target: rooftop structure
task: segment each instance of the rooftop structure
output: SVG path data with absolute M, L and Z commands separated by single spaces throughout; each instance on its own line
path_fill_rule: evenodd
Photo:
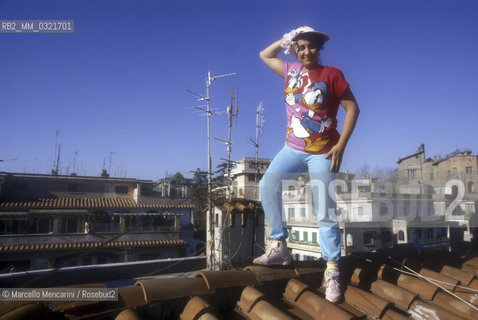
M 56 301 L 43 302 L 30 301 L 0 301 L 0 311 L 7 319 L 89 319 L 97 317 L 104 319 L 244 319 L 389 319 L 393 320 L 412 319 L 476 319 L 477 306 L 475 297 L 478 287 L 478 258 L 462 258 L 451 253 L 431 250 L 416 251 L 412 246 L 399 246 L 392 249 L 363 254 L 358 253 L 346 257 L 341 261 L 342 275 L 341 282 L 345 292 L 343 302 L 333 304 L 325 300 L 322 285 L 324 266 L 323 261 L 309 262 L 296 262 L 292 267 L 277 267 L 249 266 L 241 270 L 215 271 L 199 271 L 185 277 L 151 277 L 133 280 L 131 284 L 118 286 L 118 301 L 105 302 L 93 301 Z M 92 288 L 107 288 L 107 283 L 98 283 L 79 287 Z M 177 260 L 170 263 L 178 265 Z
M 122 178 L 112 178 L 104 174 L 100 177 L 94 177 L 12 173 L 0 172 L 0 247 L 3 254 L 0 258 L 0 270 L 6 269 L 19 271 L 66 266 L 179 257 L 193 255 L 203 244 L 193 236 L 193 206 L 189 198 L 181 198 L 161 197 L 153 193 L 153 181 Z M 79 254 L 86 249 L 88 254 Z

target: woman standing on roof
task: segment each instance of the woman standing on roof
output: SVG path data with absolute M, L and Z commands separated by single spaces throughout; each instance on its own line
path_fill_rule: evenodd
M 284 35 L 282 39 L 271 44 L 260 53 L 260 57 L 269 68 L 285 79 L 284 97 L 287 116 L 287 129 L 285 145 L 272 161 L 260 183 L 261 199 L 270 230 L 271 247 L 261 256 L 255 259 L 253 263 L 268 265 L 278 264 L 287 265 L 291 260 L 285 240 L 288 236 L 285 218 L 282 208 L 282 183 L 294 179 L 307 168 L 310 176 L 314 205 L 319 227 L 319 240 L 323 259 L 327 261 L 327 268 L 325 272 L 326 298 L 332 302 L 338 302 L 342 295 L 338 280 L 339 274 L 338 261 L 340 257 L 340 247 L 341 235 L 335 215 L 335 188 L 329 193 L 329 182 L 334 180 L 335 173 L 339 170 L 344 152 L 359 115 L 359 108 L 346 80 L 339 69 L 321 65 L 319 61 L 320 51 L 330 36 L 309 27 L 300 27 Z M 341 134 L 337 131 L 337 112 L 340 103 L 345 110 L 346 115 Z M 286 62 L 277 57 L 283 48 L 286 54 L 294 54 L 299 62 Z

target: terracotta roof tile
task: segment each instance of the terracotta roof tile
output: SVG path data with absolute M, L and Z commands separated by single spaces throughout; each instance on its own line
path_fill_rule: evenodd
M 476 275 L 474 276 L 478 276 L 478 266 L 468 265 L 463 265 L 461 268 L 461 270 L 474 274 Z
M 445 266 L 444 265 L 440 273 L 444 275 L 460 281 L 461 284 L 465 285 L 469 285 L 474 278 L 476 277 L 474 273 L 470 273 L 450 266 Z
M 384 320 L 404 320 L 409 319 L 409 316 L 405 316 L 402 314 L 398 312 L 391 309 L 387 309 L 381 319 Z
M 295 279 L 292 279 L 288 281 L 284 294 L 284 298 L 305 312 L 314 319 L 337 319 L 350 320 L 356 317 L 352 314 L 331 303 L 312 291 L 310 289 L 307 285 Z
M 164 304 L 171 308 L 174 304 L 178 308 L 176 316 L 180 314 L 181 319 L 262 319 L 266 318 L 283 319 L 391 319 L 395 320 L 408 319 L 476 319 L 477 309 L 456 298 L 434 285 L 418 277 L 403 273 L 405 269 L 406 261 L 399 256 L 407 250 L 400 250 L 393 255 L 397 258 L 398 264 L 378 253 L 344 257 L 340 263 L 343 267 L 344 283 L 348 283 L 346 289 L 344 302 L 334 305 L 324 299 L 323 288 L 319 288 L 323 277 L 323 263 L 317 262 L 309 264 L 297 262 L 291 267 L 282 267 L 250 266 L 242 270 L 218 271 L 200 271 L 190 278 L 156 278 L 137 281 L 135 286 L 119 287 L 120 299 L 116 302 L 101 303 L 82 305 L 59 306 L 58 309 L 68 318 L 87 317 L 135 308 L 138 313 L 147 305 Z M 475 303 L 478 291 L 470 291 L 457 285 L 458 280 L 453 280 L 448 276 L 422 267 L 420 276 L 447 282 L 446 288 L 455 289 L 453 293 L 466 300 Z M 478 280 L 473 277 L 469 284 L 470 288 L 478 286 Z M 417 254 L 412 260 L 420 262 Z M 452 265 L 456 266 L 456 260 L 451 258 Z M 449 269 L 455 275 L 456 269 Z M 469 260 L 461 260 L 467 265 Z M 138 243 L 145 245 L 147 241 Z
M 133 199 L 125 198 L 42 198 L 29 201 L 4 201 L 0 202 L 0 209 L 16 208 L 37 209 L 61 209 L 84 208 L 90 209 L 91 208 L 106 208 L 149 209 L 181 208 L 187 208 L 191 209 L 195 207 L 188 202 L 172 204 L 159 203 L 137 204 Z
M 478 267 L 478 257 L 474 257 L 472 258 L 466 259 L 464 262 L 465 265 L 469 265 Z
M 373 294 L 353 286 L 349 285 L 345 291 L 344 296 L 347 303 L 368 314 L 376 318 L 381 318 L 385 311 L 391 304 L 391 302 L 385 300 Z
M 272 269 L 268 267 L 264 266 L 257 265 L 253 265 L 245 268 L 247 270 L 253 271 L 255 275 L 259 282 L 275 280 L 295 278 L 297 276 L 297 272 L 293 269 L 289 268 L 282 268 L 278 269 L 276 268 Z
M 182 278 L 176 279 L 176 278 L 156 280 L 145 280 L 137 281 L 135 285 L 141 287 L 145 300 L 148 302 L 179 298 L 184 297 L 186 293 L 188 296 L 201 295 L 211 293 L 213 290 L 209 288 L 203 278 L 199 277 L 194 278 Z
M 418 295 L 407 290 L 394 285 L 385 281 L 378 279 L 372 283 L 371 288 L 372 293 L 394 303 L 395 305 L 404 310 L 408 310 L 411 304 L 418 296 Z
M 139 315 L 132 310 L 130 309 L 126 309 L 122 311 L 115 317 L 115 320 L 141 320 L 142 318 L 138 316 Z
M 88 242 L 66 243 L 47 243 L 37 244 L 15 245 L 0 245 L 0 252 L 16 252 L 38 250 L 80 249 L 83 248 L 96 248 L 104 246 L 109 247 L 128 247 L 151 246 L 180 246 L 187 245 L 186 241 L 178 239 L 173 240 L 160 240 L 152 241 L 147 244 L 142 241 L 121 241 L 99 242 Z
M 256 285 L 260 283 L 257 280 L 252 271 L 244 270 L 233 270 L 231 271 L 201 271 L 196 273 L 196 277 L 202 277 L 207 285 L 208 289 L 212 290 L 216 289 L 234 287 L 241 287 L 249 285 Z
M 448 290 L 454 291 L 457 285 L 459 284 L 459 280 L 452 278 L 440 273 L 424 268 L 422 268 L 419 273 L 423 276 L 426 277 L 431 278 L 435 280 L 439 280 L 436 282 Z M 438 281 L 442 281 L 443 282 L 438 282 Z
M 248 286 L 242 292 L 240 299 L 237 304 L 240 313 L 245 315 L 249 319 L 263 319 L 292 320 L 293 318 L 283 312 L 270 303 L 265 300 L 265 295 L 256 289 L 252 287 Z
M 398 278 L 397 285 L 412 292 L 421 296 L 429 300 L 433 300 L 432 299 L 438 290 L 438 287 L 424 280 L 413 277 L 405 274 L 401 274 Z
M 183 313 L 181 313 L 180 318 L 182 320 L 194 320 L 199 319 L 204 320 L 208 319 L 209 320 L 218 319 L 210 312 L 212 309 L 211 305 L 206 302 L 206 301 L 199 297 L 195 296 L 189 300 L 184 309 Z
M 419 300 L 415 300 L 410 307 L 409 312 L 415 319 L 430 319 L 449 320 L 453 320 L 466 319 L 441 308 L 436 306 L 436 305 Z
M 242 292 L 241 297 L 237 304 L 241 311 L 247 314 L 248 313 L 252 310 L 253 306 L 260 300 L 264 299 L 265 296 L 259 291 L 250 286 L 247 286 Z
M 451 312 L 467 319 L 477 319 L 476 311 L 468 305 L 458 299 L 443 292 L 438 292 L 433 299 L 433 303 Z

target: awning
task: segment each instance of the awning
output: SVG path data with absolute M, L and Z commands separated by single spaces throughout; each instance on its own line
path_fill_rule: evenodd
M 179 214 L 167 212 L 161 212 L 163 213 L 157 212 L 136 212 L 120 213 L 116 212 L 112 214 L 114 215 L 123 216 L 132 216 L 130 215 L 137 216 L 181 216 L 185 214 Z
M 0 218 L 3 217 L 12 217 L 25 218 L 27 214 L 27 212 L 23 211 L 13 211 L 1 212 L 0 210 Z
M 84 215 L 88 214 L 88 210 L 84 209 L 33 209 L 27 212 L 30 214 L 42 214 L 49 215 L 47 214 L 62 215 Z

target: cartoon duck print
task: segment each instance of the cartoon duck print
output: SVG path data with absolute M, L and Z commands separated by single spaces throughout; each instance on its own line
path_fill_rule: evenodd
M 287 76 L 287 82 L 286 80 L 287 85 L 284 91 L 286 97 L 285 99 L 287 104 L 292 106 L 296 104 L 302 96 L 302 92 L 304 92 L 304 88 L 310 85 L 309 82 L 308 73 L 298 73 L 296 69 L 292 69 Z
M 322 104 L 327 98 L 327 85 L 323 82 L 315 82 L 312 89 L 307 91 L 302 97 L 301 100 L 302 104 L 308 108 L 315 111 L 322 109 Z
M 317 82 L 308 88 L 308 84 L 305 89 L 305 94 L 301 95 L 300 102 L 309 109 L 301 114 L 301 108 L 295 108 L 295 111 L 301 116 L 292 115 L 290 127 L 287 131 L 286 139 L 288 142 L 289 134 L 293 132 L 295 137 L 302 139 L 306 142 L 305 151 L 318 152 L 328 143 L 329 139 L 321 137 L 322 133 L 332 124 L 332 119 L 326 115 L 320 116 L 316 116 L 316 111 L 322 110 L 322 103 L 327 99 L 327 85 L 323 82 Z

